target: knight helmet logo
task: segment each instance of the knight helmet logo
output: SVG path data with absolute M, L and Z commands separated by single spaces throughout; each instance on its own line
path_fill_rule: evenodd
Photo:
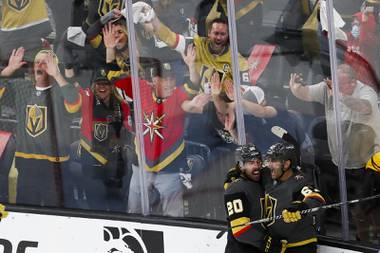
M 108 125 L 104 123 L 96 123 L 94 126 L 94 138 L 101 142 L 107 139 L 108 137 Z
M 27 105 L 26 110 L 26 130 L 29 135 L 33 137 L 36 137 L 40 135 L 46 131 L 47 127 L 47 107 L 45 106 L 39 106 L 35 104 L 36 105 Z
M 30 0 L 8 0 L 8 5 L 13 9 L 17 11 L 21 11 L 26 8 L 27 8 L 30 3 Z
M 123 7 L 123 1 L 119 0 L 101 0 L 99 4 L 98 13 L 100 16 L 104 16 L 105 15 L 109 12 L 114 9 L 119 9 L 120 11 Z
M 276 216 L 277 200 L 277 199 L 273 197 L 268 194 L 266 194 L 264 198 L 260 198 L 261 206 L 261 217 L 267 218 L 271 218 L 272 220 L 267 224 L 265 225 L 268 227 L 274 224 L 275 221 L 274 218 Z

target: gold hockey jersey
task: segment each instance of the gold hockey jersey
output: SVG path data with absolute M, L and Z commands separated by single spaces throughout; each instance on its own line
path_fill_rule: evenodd
M 2 18 L 1 31 L 14 31 L 19 30 L 37 25 L 49 21 L 46 3 L 45 4 L 45 0 L 3 0 L 2 13 Z
M 205 88 L 205 85 L 210 82 L 213 72 L 217 71 L 221 77 L 222 82 L 227 79 L 232 79 L 231 52 L 230 48 L 227 48 L 225 52 L 220 55 L 214 55 L 210 52 L 209 47 L 210 41 L 205 37 L 195 36 L 193 41 L 196 49 L 196 68 L 201 77 L 201 87 Z M 246 77 L 242 73 L 242 79 L 248 79 L 248 62 L 244 57 L 239 54 L 239 68 L 240 72 L 247 73 Z M 248 80 L 241 80 L 244 81 L 249 82 L 249 78 Z

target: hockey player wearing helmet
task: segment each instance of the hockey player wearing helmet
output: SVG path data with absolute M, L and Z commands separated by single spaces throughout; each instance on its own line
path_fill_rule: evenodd
M 250 222 L 261 218 L 261 201 L 264 197 L 264 190 L 261 184 L 261 176 L 262 160 L 260 151 L 252 144 L 248 144 L 236 148 L 237 162 L 236 166 L 229 171 L 224 185 L 225 189 L 224 198 L 229 226 L 227 244 L 225 250 L 226 253 L 247 252 L 261 252 L 267 233 L 263 226 L 259 224 L 251 225 L 246 224 Z
M 285 181 L 294 174 L 294 170 L 292 169 L 296 169 L 298 161 L 294 145 L 286 143 L 279 143 L 272 145 L 269 149 L 267 153 L 267 157 L 270 161 L 270 165 L 269 167 L 271 174 L 272 180 L 281 181 Z
M 260 173 L 262 162 L 261 154 L 254 144 L 247 144 L 249 145 L 244 145 L 239 147 L 236 151 L 239 158 L 239 164 L 241 165 L 240 169 L 244 176 L 253 181 L 258 182 L 260 181 Z
M 266 226 L 273 241 L 281 241 L 282 245 L 282 252 L 316 252 L 317 246 L 317 226 L 315 214 L 300 215 L 302 210 L 323 205 L 325 201 L 318 189 L 313 186 L 312 181 L 308 179 L 303 173 L 296 169 L 298 165 L 298 159 L 295 148 L 292 144 L 282 142 L 274 144 L 270 147 L 267 153 L 268 165 L 273 183 L 267 186 L 265 192 L 265 197 L 262 201 L 264 208 L 265 217 L 267 218 L 282 214 L 282 219 L 269 221 Z

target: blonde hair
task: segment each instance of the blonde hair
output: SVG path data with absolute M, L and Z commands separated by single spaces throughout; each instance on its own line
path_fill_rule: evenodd
M 129 53 L 128 48 L 124 48 L 121 50 L 116 50 L 116 61 L 119 66 L 124 70 L 125 64 L 124 60 L 129 57 Z M 128 33 L 127 28 L 124 22 L 116 22 L 114 25 L 120 26 L 123 32 L 126 36 L 128 39 Z M 127 44 L 128 46 L 128 41 Z
M 34 59 L 34 62 L 36 62 L 36 60 L 40 55 L 45 54 L 49 54 L 53 55 L 53 57 L 55 61 L 56 64 L 59 64 L 59 60 L 57 56 L 53 51 L 54 50 L 46 49 L 42 49 L 44 50 L 40 50 L 36 55 Z

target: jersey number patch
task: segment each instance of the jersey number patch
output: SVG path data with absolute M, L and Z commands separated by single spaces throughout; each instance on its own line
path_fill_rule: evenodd
M 243 212 L 244 211 L 243 204 L 241 199 L 235 199 L 235 200 L 227 202 L 226 204 L 228 213 L 229 217 L 230 216 L 234 214 L 238 214 Z
M 237 192 L 239 193 L 234 193 L 225 195 L 225 201 L 226 209 L 228 216 L 230 220 L 234 220 L 241 217 L 248 217 L 249 215 L 249 203 L 245 194 L 241 192 Z

